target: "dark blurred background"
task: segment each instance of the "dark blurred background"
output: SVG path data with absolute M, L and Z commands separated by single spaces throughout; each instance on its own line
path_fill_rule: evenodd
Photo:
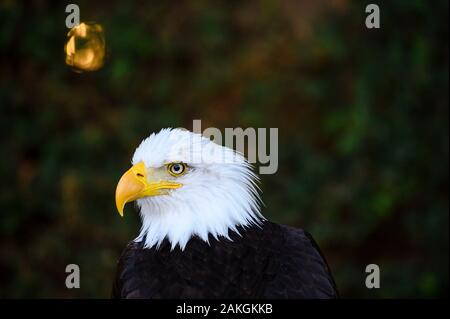
M 67 32 L 65 6 L 70 2 L 0 0 L 0 177 L 0 297 L 109 297 L 117 260 L 126 243 L 137 235 L 140 224 L 138 215 L 130 212 L 120 219 L 115 209 L 114 190 L 119 177 L 129 166 L 134 149 L 143 138 L 163 127 L 192 127 L 192 119 L 202 119 L 202 127 L 279 127 L 279 170 L 275 175 L 261 175 L 266 207 L 262 212 L 273 221 L 304 228 L 316 238 L 331 266 L 342 297 L 448 297 L 449 208 L 448 203 L 449 128 L 448 123 L 448 1 L 272 1 L 183 1 L 177 2 L 77 1 L 81 11 L 81 21 L 94 21 L 103 25 L 106 33 L 107 59 L 103 69 L 89 73 L 75 73 L 64 62 L 64 46 Z M 81 288 L 69 290 L 65 285 L 65 266 L 73 262 L 81 267 Z M 376 2 L 381 8 L 381 29 L 366 29 L 365 5 Z M 365 288 L 365 266 L 372 263 L 379 264 L 381 271 L 381 289 Z

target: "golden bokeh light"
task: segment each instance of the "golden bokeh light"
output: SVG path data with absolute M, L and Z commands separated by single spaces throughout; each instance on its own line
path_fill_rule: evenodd
M 72 67 L 76 72 L 94 71 L 99 69 L 103 66 L 105 58 L 105 39 L 103 27 L 99 24 L 91 23 L 80 23 L 79 25 L 72 28 L 67 35 L 68 39 L 65 45 L 65 60 L 66 64 Z

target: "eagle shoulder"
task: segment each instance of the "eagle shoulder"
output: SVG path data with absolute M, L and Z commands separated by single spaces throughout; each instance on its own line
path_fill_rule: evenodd
M 279 225 L 284 240 L 279 250 L 279 262 L 280 266 L 277 276 L 267 287 L 265 296 L 269 298 L 303 298 L 314 299 L 318 298 L 322 299 L 337 298 L 338 294 L 335 282 L 325 258 L 316 242 L 310 234 L 304 230 L 283 225 Z
M 140 254 L 142 250 L 142 244 L 134 241 L 130 241 L 127 245 L 123 251 L 117 263 L 116 273 L 112 291 L 112 297 L 117 299 L 122 298 L 140 298 L 140 283 L 135 276 L 135 267 Z

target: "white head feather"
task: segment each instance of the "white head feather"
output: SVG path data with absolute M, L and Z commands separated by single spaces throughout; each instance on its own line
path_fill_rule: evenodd
M 133 165 L 142 161 L 147 168 L 158 168 L 173 162 L 182 162 L 188 165 L 188 172 L 175 180 L 184 185 L 180 188 L 172 190 L 166 195 L 145 197 L 137 200 L 137 205 L 140 210 L 142 222 L 142 227 L 139 235 L 135 240 L 139 242 L 144 240 L 144 247 L 149 248 L 154 246 L 158 247 L 166 237 L 174 249 L 178 244 L 183 251 L 191 237 L 196 236 L 207 242 L 209 234 L 218 239 L 220 235 L 229 239 L 228 231 L 237 231 L 236 226 L 244 226 L 257 225 L 265 219 L 260 212 L 260 199 L 257 186 L 258 178 L 252 171 L 252 167 L 242 155 L 229 148 L 216 144 L 209 139 L 202 136 L 183 129 L 163 129 L 158 134 L 154 133 L 142 142 L 136 150 L 132 160 Z

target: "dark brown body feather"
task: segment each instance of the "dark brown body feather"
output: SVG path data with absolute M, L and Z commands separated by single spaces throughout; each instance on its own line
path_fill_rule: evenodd
M 113 298 L 337 298 L 337 293 L 335 284 L 327 264 L 311 236 L 303 230 L 275 224 L 270 222 L 264 222 L 261 227 L 239 228 L 240 236 L 234 232 L 230 234 L 233 242 L 221 237 L 219 241 L 211 238 L 209 244 L 194 236 L 189 242 L 183 252 L 177 247 L 172 252 L 170 244 L 166 239 L 159 248 L 143 249 L 142 243 L 130 242 L 120 258 L 113 290 Z

